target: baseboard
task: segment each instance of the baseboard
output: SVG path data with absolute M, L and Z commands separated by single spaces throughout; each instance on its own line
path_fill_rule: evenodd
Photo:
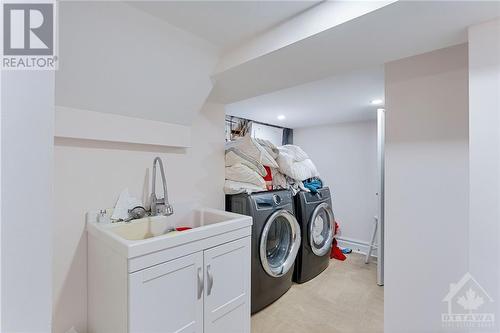
M 341 237 L 336 237 L 337 241 L 339 247 L 344 248 L 351 248 L 353 252 L 362 254 L 366 255 L 368 251 L 369 245 L 369 243 L 367 242 L 353 239 Z M 371 257 L 377 258 L 377 249 L 375 248 L 376 249 L 372 249 Z

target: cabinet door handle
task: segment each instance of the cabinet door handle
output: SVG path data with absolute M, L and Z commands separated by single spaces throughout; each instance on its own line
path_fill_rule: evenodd
M 197 277 L 198 291 L 197 298 L 200 299 L 202 295 L 204 287 L 203 275 L 202 271 L 202 267 L 198 267 L 197 272 Z
M 212 290 L 213 284 L 213 276 L 211 272 L 211 264 L 207 265 L 207 276 L 208 282 L 207 291 L 207 295 L 210 295 Z

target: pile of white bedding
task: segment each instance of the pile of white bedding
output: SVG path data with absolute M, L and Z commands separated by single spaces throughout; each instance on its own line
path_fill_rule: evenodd
M 268 174 L 264 166 L 268 166 L 271 168 L 278 168 L 277 163 L 272 153 L 272 149 L 264 148 L 272 145 L 246 135 L 245 137 L 230 143 L 226 147 L 226 153 L 225 157 L 226 163 L 226 180 L 224 190 L 226 194 L 249 193 L 263 191 L 267 190 L 266 184 L 264 177 Z
M 319 177 L 319 174 L 314 164 L 307 154 L 299 147 L 294 145 L 285 145 L 279 148 L 279 154 L 277 160 L 279 167 L 280 172 L 294 180 L 302 182 L 303 181 L 310 178 Z
M 249 193 L 263 191 L 270 189 L 291 189 L 295 195 L 298 191 L 310 191 L 303 186 L 303 180 L 320 176 L 314 164 L 308 156 L 300 147 L 293 145 L 286 145 L 277 147 L 267 140 L 258 139 L 247 136 L 238 140 L 228 143 L 226 147 L 226 180 L 224 190 L 226 194 Z M 272 184 L 268 187 L 264 178 L 267 174 L 266 167 L 268 167 L 272 176 Z

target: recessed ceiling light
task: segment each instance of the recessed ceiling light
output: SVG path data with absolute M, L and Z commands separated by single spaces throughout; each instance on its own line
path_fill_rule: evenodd
M 384 102 L 380 99 L 375 99 L 371 101 L 371 104 L 374 105 L 379 105 L 383 103 Z
M 278 115 L 277 118 L 279 120 L 284 120 L 286 118 L 285 115 Z

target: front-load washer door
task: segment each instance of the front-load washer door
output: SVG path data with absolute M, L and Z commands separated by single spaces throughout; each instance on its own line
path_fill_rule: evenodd
M 301 238 L 300 227 L 296 219 L 291 213 L 286 210 L 279 210 L 272 214 L 267 220 L 260 237 L 260 259 L 263 267 L 267 274 L 273 277 L 279 277 L 285 274 L 292 268 L 298 252 L 301 242 Z
M 323 256 L 330 252 L 334 234 L 334 215 L 331 209 L 327 203 L 320 203 L 314 210 L 310 219 L 308 232 L 309 238 L 309 243 L 314 254 L 318 256 Z

